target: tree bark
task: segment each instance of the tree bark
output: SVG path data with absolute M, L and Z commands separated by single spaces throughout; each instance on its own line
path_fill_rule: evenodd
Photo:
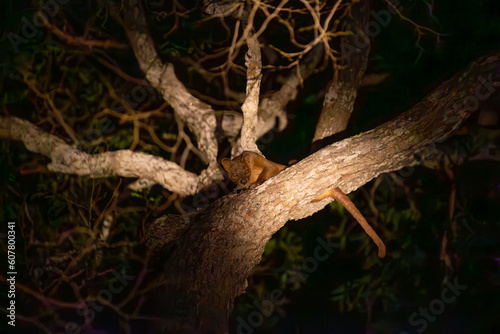
M 368 36 L 364 32 L 370 13 L 370 1 L 365 1 L 353 5 L 349 15 L 343 19 L 343 24 L 342 31 L 349 31 L 351 35 L 341 36 L 341 44 L 342 56 L 339 60 L 335 78 L 328 89 L 325 97 L 321 114 L 317 124 L 313 142 L 319 141 L 338 133 L 344 131 L 347 127 L 364 73 L 366 69 L 370 47 L 370 41 Z
M 372 130 L 328 146 L 285 170 L 255 189 L 236 194 L 230 194 L 188 217 L 184 226 L 174 234 L 180 238 L 161 241 L 157 236 L 155 242 L 160 257 L 169 257 L 165 265 L 167 290 L 178 296 L 184 296 L 184 308 L 169 308 L 191 316 L 189 322 L 180 321 L 189 328 L 185 333 L 224 333 L 227 329 L 227 319 L 233 307 L 234 298 L 245 291 L 247 277 L 254 266 L 258 264 L 267 242 L 288 220 L 302 219 L 322 209 L 330 201 L 324 200 L 313 204 L 309 202 L 328 189 L 339 186 L 345 193 L 351 192 L 380 174 L 416 164 L 428 154 L 432 154 L 432 143 L 443 139 L 459 127 L 463 120 L 476 110 L 481 102 L 489 98 L 500 84 L 500 54 L 479 59 L 463 72 L 456 75 L 427 96 L 424 100 L 397 118 Z M 155 222 L 151 227 L 146 239 L 156 237 L 161 228 Z
M 182 216 L 167 216 L 154 222 L 146 236 L 151 252 L 159 258 L 164 271 L 165 293 L 163 314 L 165 318 L 175 316 L 164 331 L 180 333 L 224 333 L 227 329 L 227 319 L 233 307 L 234 298 L 245 291 L 247 277 L 254 266 L 258 264 L 267 242 L 288 220 L 302 219 L 320 210 L 328 203 L 326 199 L 317 203 L 309 203 L 328 189 L 339 187 L 348 194 L 380 174 L 416 164 L 434 153 L 432 144 L 447 137 L 471 114 L 500 87 L 500 54 L 488 57 L 484 57 L 473 63 L 465 70 L 444 83 L 415 106 L 395 119 L 369 131 L 328 146 L 281 172 L 257 188 L 237 194 L 232 193 L 198 211 Z M 22 141 L 29 150 L 43 154 L 52 159 L 49 169 L 93 177 L 108 177 L 107 165 L 113 175 L 151 177 L 143 170 L 131 175 L 130 166 L 123 168 L 122 162 L 117 162 L 115 151 L 95 156 L 80 152 L 25 121 L 10 117 L 1 119 L 0 137 Z M 75 169 L 75 162 L 99 159 L 96 169 Z

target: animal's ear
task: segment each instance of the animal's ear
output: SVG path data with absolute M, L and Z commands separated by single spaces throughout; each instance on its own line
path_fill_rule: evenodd
M 230 171 L 231 165 L 231 160 L 227 158 L 225 158 L 221 160 L 221 163 L 224 169 L 228 172 Z
M 246 163 L 248 165 L 250 165 L 250 163 L 252 159 L 252 154 L 256 154 L 252 152 L 249 152 L 245 151 L 241 156 L 242 161 Z

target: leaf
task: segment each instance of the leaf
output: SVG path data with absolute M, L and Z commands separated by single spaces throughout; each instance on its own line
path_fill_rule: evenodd
M 89 84 L 90 81 L 86 74 L 83 72 L 79 72 L 79 76 L 85 84 Z

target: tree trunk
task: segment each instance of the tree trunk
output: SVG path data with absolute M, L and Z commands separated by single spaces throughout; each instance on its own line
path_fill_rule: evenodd
M 498 86 L 500 78 L 500 55 L 480 59 L 463 72 L 445 82 L 418 104 L 397 118 L 370 131 L 328 146 L 285 170 L 255 189 L 227 195 L 196 213 L 185 217 L 185 224 L 171 233 L 164 232 L 170 226 L 168 221 L 156 222 L 152 225 L 146 237 L 150 245 L 154 245 L 153 252 L 161 258 L 167 258 L 164 263 L 166 288 L 183 301 L 183 308 L 171 307 L 170 311 L 189 315 L 187 322 L 183 320 L 185 333 L 223 333 L 227 331 L 227 319 L 233 307 L 234 298 L 245 291 L 247 278 L 253 267 L 259 263 L 266 244 L 272 236 L 290 219 L 298 220 L 317 212 L 327 204 L 327 199 L 314 204 L 309 202 L 328 189 L 338 186 L 346 193 L 353 191 L 380 174 L 416 164 L 421 159 L 432 153 L 432 143 L 444 138 L 460 126 L 463 120 L 478 108 L 480 103 L 490 97 Z

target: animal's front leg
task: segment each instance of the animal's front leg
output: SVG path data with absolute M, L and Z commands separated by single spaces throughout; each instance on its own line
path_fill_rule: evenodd
M 277 174 L 277 172 L 279 171 L 275 170 L 274 166 L 267 166 L 267 168 L 264 168 L 260 174 L 257 179 L 250 187 L 253 188 L 263 183 L 269 179 L 270 178 Z
M 258 186 L 266 181 L 266 180 L 270 177 L 265 175 L 268 174 L 264 171 L 262 171 L 258 177 L 256 181 L 251 184 L 250 187 L 252 189 Z

